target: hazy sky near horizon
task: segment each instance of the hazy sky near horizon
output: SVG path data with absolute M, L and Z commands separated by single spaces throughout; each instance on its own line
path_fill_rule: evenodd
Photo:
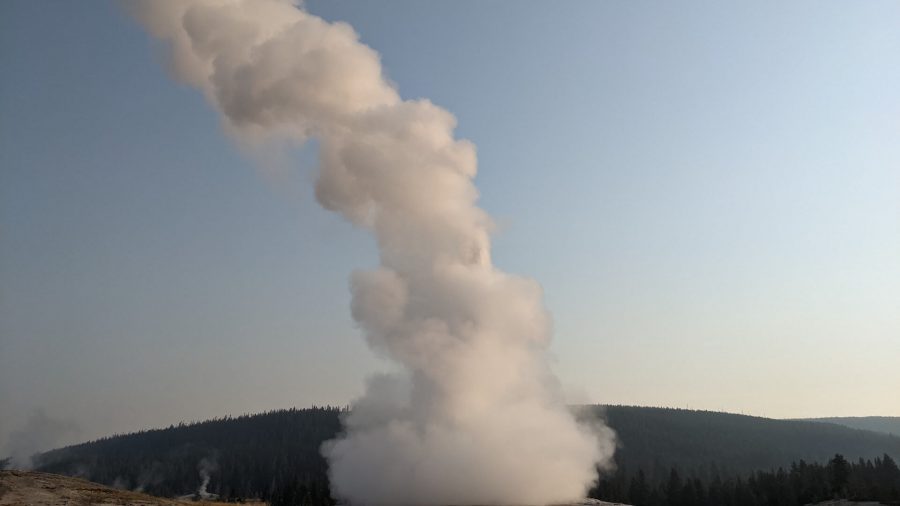
M 714 2 L 361 2 L 315 0 L 306 3 L 312 14 L 349 22 L 376 51 L 404 98 L 426 97 L 456 114 L 459 135 L 478 145 L 480 203 L 499 222 L 493 257 L 499 267 L 540 281 L 555 322 L 555 367 L 573 401 L 690 407 L 780 417 L 900 414 L 900 2 Z M 160 46 L 112 2 L 0 2 L 0 443 L 36 409 L 81 426 L 67 441 L 215 416 L 313 404 L 346 404 L 361 392 L 365 376 L 391 366 L 371 355 L 350 319 L 348 274 L 378 262 L 369 236 L 316 205 L 310 183 L 315 173 L 315 146 L 258 161 L 235 148 L 201 95 L 167 76 Z

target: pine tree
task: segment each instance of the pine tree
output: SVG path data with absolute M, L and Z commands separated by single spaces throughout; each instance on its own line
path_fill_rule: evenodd
M 828 471 L 829 483 L 832 493 L 835 498 L 845 498 L 847 495 L 847 487 L 850 474 L 850 465 L 842 455 L 836 454 L 834 458 L 828 463 Z

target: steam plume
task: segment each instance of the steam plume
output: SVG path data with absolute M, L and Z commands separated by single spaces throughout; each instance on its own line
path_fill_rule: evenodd
M 315 193 L 320 204 L 373 233 L 380 251 L 380 268 L 351 275 L 352 312 L 372 349 L 401 365 L 405 374 L 374 377 L 345 420 L 346 434 L 322 447 L 329 462 L 332 489 L 339 499 L 354 504 L 547 504 L 583 497 L 595 478 L 596 468 L 612 456 L 612 432 L 579 425 L 565 405 L 545 354 L 552 328 L 536 282 L 496 270 L 490 259 L 491 220 L 477 205 L 475 148 L 469 141 L 454 139 L 455 116 L 426 100 L 403 100 L 383 75 L 378 53 L 361 43 L 349 24 L 327 22 L 290 3 L 276 0 L 202 0 L 193 2 L 149 1 L 129 5 L 150 32 L 169 44 L 174 75 L 200 90 L 221 114 L 225 128 L 243 144 L 318 139 L 321 163 Z
M 198 471 L 202 480 L 196 494 L 199 499 L 206 500 L 213 499 L 219 497 L 215 494 L 209 493 L 207 489 L 211 478 L 211 473 L 217 470 L 218 466 L 214 458 L 202 458 L 198 465 Z
M 10 433 L 0 456 L 7 455 L 9 459 L 9 465 L 14 468 L 21 469 L 30 469 L 34 466 L 33 457 L 41 451 L 47 450 L 55 446 L 67 438 L 78 434 L 80 430 L 73 422 L 59 419 L 46 414 L 43 409 L 38 408 L 31 412 L 24 426 Z

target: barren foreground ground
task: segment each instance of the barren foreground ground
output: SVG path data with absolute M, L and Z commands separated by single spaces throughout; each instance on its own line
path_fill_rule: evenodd
M 0 471 L 0 506 L 146 506 L 223 506 L 228 503 L 178 500 L 161 498 L 139 493 L 115 489 L 80 479 L 46 473 L 23 471 Z M 256 503 L 255 506 L 263 506 L 263 503 Z
M 40 472 L 7 470 L 0 472 L 0 506 L 234 506 L 234 503 L 167 499 L 134 492 L 116 489 L 77 478 Z M 610 503 L 589 499 L 579 502 L 561 506 L 617 506 Z M 244 506 L 265 506 L 265 503 L 243 503 Z

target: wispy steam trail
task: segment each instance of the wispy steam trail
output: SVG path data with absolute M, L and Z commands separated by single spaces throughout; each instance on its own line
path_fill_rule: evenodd
M 611 432 L 579 425 L 565 405 L 545 354 L 552 328 L 536 282 L 495 269 L 490 260 L 490 219 L 476 204 L 478 194 L 472 182 L 478 164 L 472 143 L 454 138 L 455 117 L 427 100 L 403 100 L 383 75 L 378 53 L 361 43 L 349 24 L 327 22 L 290 3 L 274 0 L 203 0 L 192 2 L 150 0 L 128 5 L 152 34 L 170 44 L 172 69 L 178 78 L 198 88 L 222 115 L 226 129 L 242 143 L 319 139 L 321 165 L 315 192 L 320 204 L 373 233 L 380 250 L 380 268 L 352 274 L 352 312 L 372 348 L 403 366 L 406 375 L 374 377 L 345 420 L 346 434 L 324 446 L 334 494 L 353 505 L 373 504 L 545 504 L 581 498 L 595 479 L 597 465 L 608 461 L 613 449 Z
M 10 433 L 7 441 L 0 452 L 0 459 L 5 455 L 10 459 L 10 464 L 13 468 L 24 469 L 30 469 L 34 463 L 32 459 L 38 452 L 50 449 L 61 442 L 67 437 L 78 434 L 81 430 L 73 422 L 55 418 L 46 414 L 43 409 L 36 409 L 30 413 L 25 425 L 21 428 Z

